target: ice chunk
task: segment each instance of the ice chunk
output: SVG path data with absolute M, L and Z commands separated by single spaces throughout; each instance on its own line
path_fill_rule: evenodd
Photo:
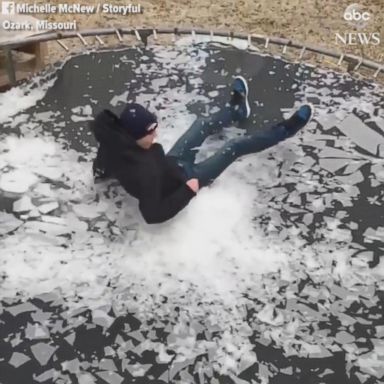
M 343 176 L 337 176 L 335 177 L 339 180 L 344 184 L 348 185 L 348 186 L 357 184 L 362 182 L 363 180 L 364 182 L 364 177 L 361 171 L 358 171 L 349 175 Z
M 95 384 L 96 382 L 96 380 L 94 376 L 89 373 L 82 373 L 78 376 L 78 380 L 79 384 Z
M 316 345 L 310 344 L 303 342 L 301 346 L 301 352 L 305 354 L 306 355 L 315 355 L 319 353 L 321 353 L 322 350 L 320 345 Z
M 105 372 L 98 372 L 97 375 L 102 379 L 109 384 L 119 384 L 125 379 L 122 377 L 118 374 L 114 372 L 107 372 L 103 371 Z
M 375 327 L 376 331 L 376 336 L 379 337 L 384 337 L 384 327 L 382 324 L 381 326 L 377 326 Z
M 352 158 L 356 158 L 356 155 L 354 155 L 346 151 L 337 148 L 331 147 L 325 147 L 324 149 L 319 152 L 318 156 L 321 158 L 342 158 L 344 159 L 348 158 L 350 162 Z
M 20 219 L 25 220 L 26 220 L 30 218 L 35 218 L 40 216 L 40 214 L 36 208 L 34 208 L 28 213 L 24 213 L 20 215 Z
M 376 377 L 380 379 L 384 376 L 384 366 L 383 362 L 379 359 L 378 360 L 377 354 L 373 352 L 370 352 L 358 358 L 357 363 L 357 365 L 361 367 L 360 368 L 362 372 L 367 373 Z
M 220 94 L 219 93 L 218 91 L 210 91 L 209 93 L 208 91 L 208 96 L 212 98 L 216 97 Z
M 170 354 L 167 353 L 164 344 L 160 344 L 159 347 L 158 356 L 157 354 L 156 361 L 158 363 L 168 363 L 172 360 L 174 356 Z
M 93 321 L 94 323 L 107 328 L 111 325 L 114 320 L 113 318 L 103 311 L 101 310 L 95 309 L 97 310 L 94 310 L 92 315 Z
M 384 227 L 378 227 L 375 231 L 373 228 L 369 228 L 364 232 L 363 236 L 371 240 L 375 240 L 384 241 Z
M 92 114 L 92 107 L 90 105 L 86 105 L 84 106 L 79 106 L 71 109 L 72 112 L 77 114 L 90 115 Z
M 47 223 L 39 221 L 27 221 L 24 226 L 25 232 L 33 233 L 37 233 L 41 232 L 57 236 L 70 233 L 72 232 L 72 230 L 69 226 L 59 225 L 51 223 Z
M 0 189 L 6 192 L 15 193 L 25 193 L 33 185 L 38 181 L 38 177 L 32 173 L 25 170 L 14 170 L 0 176 Z
M 73 107 L 71 111 L 78 115 L 72 115 L 71 118 L 74 122 L 84 121 L 91 120 L 93 119 L 92 112 L 92 107 L 89 105 L 85 105 L 87 106 L 79 106 L 74 108 Z
M 74 341 L 75 341 L 76 335 L 75 333 L 72 333 L 66 337 L 65 338 L 66 341 L 71 345 L 73 345 Z
M 339 129 L 354 142 L 359 146 L 369 152 L 375 155 L 378 153 L 379 146 L 384 144 L 384 136 L 378 133 L 370 128 L 362 122 L 359 118 L 352 114 L 349 114 L 347 118 L 342 121 L 342 123 L 338 125 Z
M 40 311 L 34 312 L 31 315 L 31 316 L 34 322 L 41 323 L 39 324 L 44 324 L 50 319 L 51 315 L 50 313 L 39 310 Z
M 106 358 L 102 359 L 101 360 L 99 364 L 99 368 L 103 370 L 110 371 L 117 371 L 116 365 L 112 359 L 104 359 Z
M 18 200 L 13 203 L 13 211 L 16 212 L 27 212 L 33 209 L 34 207 L 34 206 L 29 196 L 23 196 L 22 198 Z
M 377 154 L 379 157 L 384 158 L 384 144 L 382 143 L 378 145 Z
M 56 202 L 51 202 L 49 203 L 48 203 L 41 205 L 37 207 L 40 212 L 44 214 L 46 214 L 53 211 L 59 207 L 59 204 Z
M 67 371 L 73 374 L 79 373 L 80 371 L 80 363 L 78 359 L 77 358 L 75 359 L 61 363 L 63 371 Z
M 15 230 L 23 224 L 23 221 L 22 221 L 18 219 L 13 215 L 8 213 L 2 212 L 0 212 L 0 235 L 2 235 L 6 234 Z
M 54 353 L 56 351 L 57 347 L 49 346 L 51 345 L 43 343 L 39 343 L 32 346 L 31 347 L 31 351 L 36 359 L 42 366 L 46 365 Z
M 37 324 L 31 324 L 29 322 L 25 330 L 25 337 L 31 340 L 40 339 L 46 339 L 50 337 L 50 336 L 49 332 L 47 328 Z
M 46 303 L 49 303 L 54 301 L 58 299 L 58 295 L 54 292 L 47 292 L 42 294 L 41 294 L 35 297 L 37 299 L 42 301 Z
M 38 310 L 38 308 L 32 304 L 28 302 L 26 303 L 19 304 L 11 307 L 8 307 L 4 309 L 9 312 L 14 317 L 22 313 L 29 312 L 34 312 Z
M 84 116 L 72 115 L 71 118 L 72 121 L 74 122 L 89 121 L 93 119 L 93 117 L 91 116 Z
M 46 215 L 42 215 L 41 217 L 41 221 L 48 223 L 50 223 L 60 225 L 66 225 L 66 221 L 64 218 L 53 216 Z
M 45 196 L 47 197 L 51 197 L 53 196 L 53 192 L 51 188 L 51 184 L 47 183 L 40 183 L 34 187 L 33 191 L 39 195 Z
M 151 83 L 152 87 L 152 88 L 156 93 L 159 92 L 160 88 L 165 87 L 167 84 L 169 80 L 167 77 L 162 77 L 164 78 L 153 79 Z
M 120 95 L 116 95 L 111 99 L 110 104 L 115 107 L 116 105 L 117 107 L 118 103 L 126 103 L 128 98 L 128 91 L 125 91 L 124 93 Z
M 100 212 L 98 210 L 96 205 L 84 204 L 78 204 L 73 206 L 73 210 L 77 216 L 84 218 L 93 219 L 99 216 L 100 216 Z
M 39 166 L 35 171 L 34 169 L 34 173 L 40 176 L 42 176 L 48 179 L 55 181 L 59 180 L 63 174 L 63 170 L 57 167 L 53 166 Z
M 273 325 L 280 325 L 284 322 L 284 318 L 282 314 L 278 312 L 277 316 L 274 315 L 275 309 L 274 305 L 268 304 L 256 315 L 263 322 Z
M 125 365 L 125 369 L 133 376 L 135 377 L 144 376 L 146 371 L 152 366 L 149 364 L 140 364 L 136 363 L 138 364 L 127 364 Z M 173 369 L 171 371 L 170 376 L 172 379 L 172 371 L 174 368 Z M 175 367 L 176 363 L 172 366 Z M 174 373 L 177 373 L 177 369 L 176 372 Z
M 350 163 L 350 159 L 326 158 L 322 158 L 318 160 L 321 167 L 330 172 L 333 173 L 342 168 L 346 166 Z
M 14 352 L 11 357 L 9 364 L 17 368 L 19 367 L 28 361 L 31 360 L 29 357 L 24 354 L 18 352 Z
M 341 344 L 347 344 L 352 343 L 355 341 L 355 337 L 349 333 L 344 331 L 341 331 L 337 333 L 335 338 L 337 342 L 338 342 Z
M 355 172 L 365 164 L 367 163 L 364 161 L 354 161 L 345 168 L 344 173 L 345 175 L 350 174 Z
M 55 369 L 52 368 L 44 372 L 35 378 L 36 381 L 39 382 L 47 382 L 48 379 L 49 381 L 50 382 L 56 382 L 55 379 L 57 379 L 59 375 L 59 371 L 58 373 Z M 55 380 L 50 380 L 53 379 Z

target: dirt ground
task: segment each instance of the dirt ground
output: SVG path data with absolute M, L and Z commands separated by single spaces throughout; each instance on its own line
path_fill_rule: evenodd
M 377 32 L 381 34 L 381 43 L 377 45 L 352 45 L 348 46 L 337 44 L 335 34 L 355 31 L 359 31 L 343 19 L 344 10 L 354 1 L 348 0 L 199 0 L 140 0 L 131 4 L 140 4 L 143 10 L 142 14 L 122 15 L 104 15 L 100 14 L 82 15 L 50 15 L 47 19 L 58 21 L 77 21 L 78 28 L 82 29 L 98 27 L 196 27 L 229 31 L 260 34 L 288 38 L 303 43 L 314 44 L 344 53 L 351 53 L 380 62 L 384 62 L 384 0 L 359 0 L 358 4 L 365 10 L 369 11 L 371 18 L 366 26 L 361 32 L 372 33 Z M 64 57 L 65 53 L 55 41 L 49 44 L 49 63 Z M 66 44 L 72 48 L 79 47 L 79 40 L 70 41 L 66 40 Z M 114 0 L 112 4 L 129 4 L 129 2 Z M 51 0 L 50 4 L 62 3 L 62 0 Z M 98 3 L 98 0 L 88 0 L 87 4 Z M 66 0 L 67 3 L 74 2 L 78 0 Z M 42 3 L 47 1 L 40 0 L 37 2 Z

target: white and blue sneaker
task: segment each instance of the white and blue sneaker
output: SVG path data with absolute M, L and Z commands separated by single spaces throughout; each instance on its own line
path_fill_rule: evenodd
M 232 85 L 231 99 L 230 104 L 235 107 L 236 112 L 239 112 L 241 119 L 249 118 L 251 111 L 248 99 L 248 95 L 249 91 L 247 82 L 244 77 L 240 76 L 236 76 Z
M 287 137 L 291 137 L 295 135 L 298 131 L 310 122 L 313 116 L 314 112 L 314 106 L 311 104 L 304 104 L 288 119 L 281 123 L 286 129 L 287 133 Z

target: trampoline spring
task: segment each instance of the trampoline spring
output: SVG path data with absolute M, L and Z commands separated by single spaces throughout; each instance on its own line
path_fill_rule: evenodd
M 116 27 L 115 32 L 120 42 L 124 42 L 123 41 L 122 37 L 118 29 Z
M 301 60 L 303 58 L 306 48 L 307 47 L 303 46 L 300 53 L 299 59 Z
M 196 35 L 194 30 L 191 31 L 192 39 L 192 43 L 195 43 Z
M 360 58 L 359 62 L 357 64 L 354 68 L 354 70 L 357 70 L 361 65 L 363 61 L 363 58 Z
M 138 31 L 137 30 L 137 29 L 134 30 L 137 40 L 142 41 L 141 37 Z
M 59 40 L 56 40 L 59 45 L 68 52 L 69 50 L 69 49 L 64 43 Z
M 84 38 L 81 34 L 82 33 L 77 32 L 79 33 L 76 34 L 83 44 L 84 46 L 88 46 L 88 44 Z
M 287 45 L 288 44 L 284 45 L 282 52 L 284 54 L 285 54 L 287 49 Z
M 378 67 L 373 76 L 375 79 L 377 77 L 380 72 L 383 68 L 384 67 Z
M 97 35 L 95 35 L 96 40 L 102 45 L 105 45 L 104 41 Z
M 210 34 L 210 38 L 212 41 L 214 37 L 214 33 L 211 29 Z
M 172 42 L 175 43 L 176 41 L 177 36 L 179 33 L 179 31 L 177 27 L 175 27 L 174 30 L 174 32 L 172 36 Z
M 339 67 L 342 63 L 344 58 L 344 54 L 341 54 L 341 55 L 337 64 Z
M 153 35 L 155 40 L 157 40 L 157 33 L 156 29 L 153 29 Z
M 266 37 L 265 44 L 265 48 L 269 48 L 268 47 L 270 39 L 269 37 Z
M 249 33 L 247 39 L 247 44 L 248 48 L 252 45 L 252 41 L 251 36 Z

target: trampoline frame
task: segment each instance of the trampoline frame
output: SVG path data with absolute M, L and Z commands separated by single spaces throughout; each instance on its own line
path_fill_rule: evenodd
M 348 72 L 354 72 L 363 67 L 371 69 L 375 71 L 372 75 L 375 79 L 384 68 L 384 64 L 368 59 L 354 55 L 341 53 L 336 51 L 312 45 L 307 45 L 285 38 L 281 38 L 263 35 L 228 32 L 214 30 L 183 28 L 161 28 L 157 29 L 143 28 L 138 29 L 124 28 L 100 28 L 98 29 L 87 29 L 80 31 L 54 32 L 45 33 L 14 41 L 0 43 L 0 49 L 5 50 L 7 61 L 7 70 L 10 81 L 13 86 L 16 82 L 15 79 L 15 70 L 10 50 L 24 44 L 46 42 L 55 40 L 66 52 L 70 52 L 68 46 L 60 40 L 74 38 L 78 38 L 85 47 L 95 47 L 87 42 L 84 37 L 90 37 L 94 36 L 99 46 L 106 47 L 106 45 L 99 35 L 104 36 L 115 35 L 120 43 L 124 43 L 123 35 L 130 35 L 135 36 L 137 40 L 146 46 L 148 41 L 148 37 L 153 36 L 156 41 L 159 34 L 168 35 L 173 34 L 172 42 L 175 42 L 177 36 L 184 35 L 191 35 L 193 41 L 196 35 L 210 36 L 212 40 L 215 36 L 222 37 L 226 37 L 230 40 L 236 38 L 236 39 L 247 40 L 249 49 L 254 43 L 263 45 L 266 50 L 270 44 L 282 46 L 282 54 L 285 54 L 288 47 L 291 47 L 300 50 L 299 60 L 302 60 L 306 51 L 319 54 L 322 58 L 326 56 L 338 59 L 337 66 L 341 66 L 343 62 L 348 62 Z

